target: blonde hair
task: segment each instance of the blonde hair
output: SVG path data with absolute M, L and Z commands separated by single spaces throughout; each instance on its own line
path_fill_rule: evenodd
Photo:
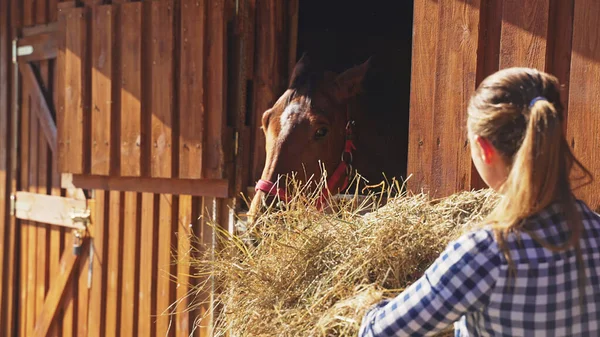
M 471 98 L 468 109 L 468 128 L 475 134 L 488 140 L 505 159 L 510 168 L 509 175 L 498 191 L 503 195 L 496 208 L 489 216 L 486 222 L 492 225 L 499 245 L 513 270 L 514 266 L 506 247 L 506 238 L 509 233 L 515 231 L 527 232 L 527 218 L 555 202 L 559 203 L 566 217 L 570 232 L 570 239 L 563 245 L 552 245 L 530 234 L 542 246 L 553 251 L 561 251 L 572 247 L 576 249 L 578 261 L 582 259 L 579 244 L 583 231 L 583 223 L 577 208 L 576 199 L 572 192 L 570 177 L 570 173 L 574 165 L 583 171 L 589 182 L 593 180 L 591 173 L 577 160 L 571 151 L 564 134 L 564 124 L 563 107 L 560 100 L 559 83 L 556 77 L 535 69 L 515 67 L 501 70 L 486 78 L 480 85 Z

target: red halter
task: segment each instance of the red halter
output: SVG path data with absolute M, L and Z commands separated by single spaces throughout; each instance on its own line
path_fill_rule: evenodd
M 341 160 L 333 174 L 327 181 L 327 188 L 323 189 L 321 197 L 317 201 L 317 208 L 322 209 L 324 201 L 337 184 L 343 179 L 342 185 L 340 190 L 344 190 L 349 185 L 349 179 L 352 169 L 353 156 L 352 151 L 357 149 L 356 148 L 353 141 L 354 137 L 352 130 L 352 126 L 354 125 L 354 121 L 350 120 L 349 109 L 347 109 L 347 121 L 345 136 L 345 142 L 344 149 L 341 155 Z M 255 189 L 257 191 L 262 191 L 269 195 L 278 197 L 286 203 L 288 199 L 285 189 L 277 187 L 274 183 L 262 179 L 257 182 Z

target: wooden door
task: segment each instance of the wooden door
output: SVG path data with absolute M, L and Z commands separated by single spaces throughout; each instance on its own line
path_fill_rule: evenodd
M 87 305 L 83 305 L 89 286 L 86 265 L 91 252 L 88 237 L 89 212 L 93 201 L 86 199 L 82 191 L 74 188 L 62 189 L 57 168 L 57 135 L 55 105 L 56 61 L 59 39 L 58 26 L 54 23 L 21 29 L 21 38 L 17 39 L 14 52 L 18 67 L 18 79 L 20 90 L 17 147 L 18 179 L 16 192 L 11 195 L 11 215 L 17 219 L 17 264 L 20 268 L 18 276 L 18 306 L 17 323 L 19 336 L 66 336 L 77 335 L 85 326 Z M 75 243 L 79 246 L 77 256 L 73 250 L 75 232 L 82 238 Z

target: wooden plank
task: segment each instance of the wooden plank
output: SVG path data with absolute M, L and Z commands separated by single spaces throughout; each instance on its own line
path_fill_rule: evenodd
M 50 275 L 57 275 L 60 267 L 60 260 L 64 244 L 64 239 L 63 239 L 65 228 L 61 226 L 50 226 L 50 250 L 49 261 Z M 52 158 L 51 162 L 53 171 L 52 178 L 52 182 L 51 195 L 59 197 L 61 196 L 60 181 L 60 176 L 57 171 L 57 163 L 56 158 Z M 62 326 L 63 310 L 60 308 L 52 325 L 49 333 L 50 337 L 57 337 L 62 336 Z M 55 281 L 55 278 L 51 276 L 50 285 L 51 287 Z
M 199 243 L 199 240 L 202 236 L 202 207 L 204 198 L 200 197 L 192 197 L 191 204 L 192 202 L 191 215 L 192 213 L 190 233 L 192 233 L 194 240 L 189 244 L 192 250 L 190 253 L 190 258 L 200 259 L 203 248 Z M 195 305 L 190 314 L 193 318 L 193 322 L 192 323 L 194 328 L 192 336 L 197 337 L 209 336 L 207 329 L 197 325 L 200 318 L 201 320 L 202 305 Z M 190 285 L 195 287 L 202 281 L 199 277 L 201 272 L 196 264 L 192 264 L 189 269 L 190 275 L 195 275 Z M 194 303 L 198 304 L 199 299 L 198 294 L 194 294 Z
M 88 9 L 84 8 L 69 9 L 66 15 L 64 31 L 66 31 L 64 51 L 59 51 L 59 58 L 63 55 L 64 61 L 60 63 L 59 72 L 64 72 L 64 86 L 57 89 L 64 90 L 65 95 L 59 103 L 57 120 L 59 151 L 59 167 L 61 172 L 78 173 L 84 173 L 86 156 L 83 152 L 87 152 L 86 142 L 89 138 L 84 136 L 89 118 L 87 114 L 88 110 L 87 93 L 89 77 L 87 75 L 88 71 L 87 24 Z
M 76 228 L 83 229 L 82 225 L 78 223 L 73 223 L 71 219 L 71 212 L 75 209 L 86 210 L 86 200 L 79 200 L 51 195 L 42 195 L 35 192 L 26 192 L 20 191 L 16 193 L 16 209 L 15 216 L 20 219 L 40 222 L 72 228 Z
M 0 245 L 7 248 L 10 244 L 10 237 L 11 227 L 9 222 L 10 216 L 10 212 L 9 208 L 10 202 L 9 195 L 10 193 L 12 164 L 10 160 L 10 150 L 11 146 L 9 128 L 11 110 L 9 104 L 13 102 L 9 98 L 11 94 L 11 61 L 9 57 L 9 48 L 11 39 L 9 27 L 9 1 L 4 1 L 0 3 L 0 80 L 4 84 L 0 86 L 0 223 L 6 224 L 0 228 Z M 13 264 L 9 262 L 11 260 L 5 260 L 10 253 L 7 249 L 0 249 L 0 261 L 5 267 L 0 269 L 0 335 L 7 335 L 8 326 L 7 319 L 8 312 L 12 310 L 12 303 L 6 302 L 6 298 L 7 290 L 12 288 L 11 279 L 7 277 L 9 266 Z
M 407 176 L 412 175 L 408 181 L 408 188 L 417 193 L 424 189 L 430 187 L 432 172 L 431 161 L 434 145 L 434 138 L 430 130 L 433 126 L 434 120 L 434 108 L 432 96 L 435 92 L 435 85 L 436 63 L 436 55 L 438 51 L 437 37 L 440 24 L 438 18 L 440 3 L 428 1 L 423 2 L 417 1 L 414 7 L 414 27 L 412 57 L 411 91 L 410 98 L 409 130 L 409 142 Z
M 71 183 L 78 188 L 87 189 L 99 189 L 121 191 L 127 191 L 144 192 L 164 194 L 184 194 L 196 196 L 212 196 L 221 198 L 225 198 L 229 196 L 228 183 L 227 179 L 179 179 L 131 177 L 96 176 L 90 175 L 63 175 L 63 184 Z
M 589 108 L 600 105 L 600 96 L 598 96 L 598 79 L 600 75 L 600 44 L 598 29 L 598 17 L 600 13 L 600 2 L 589 0 L 584 0 L 575 2 L 573 37 L 573 51 L 571 67 L 569 95 L 569 114 L 567 130 L 568 139 L 575 155 L 587 168 L 593 175 L 600 171 L 600 155 L 597 150 L 600 145 L 600 140 L 596 134 L 600 129 L 600 120 L 595 116 L 594 109 Z M 588 185 L 576 191 L 576 195 L 584 200 L 594 209 L 600 208 L 600 196 L 597 192 L 598 184 L 597 180 L 592 184 Z M 582 182 L 573 181 L 574 188 Z M 574 176 L 579 176 L 581 172 L 576 172 Z
M 500 53 L 500 42 L 502 26 L 502 17 L 497 14 L 502 12 L 503 4 L 503 0 L 489 0 L 481 3 L 480 16 L 480 26 L 478 48 L 478 65 L 476 79 L 477 87 L 485 78 L 498 70 Z M 480 189 L 488 187 L 479 174 L 475 166 L 471 164 L 471 176 L 470 189 Z
M 210 224 L 211 222 L 215 224 L 217 208 L 217 198 L 207 197 L 202 199 L 202 202 L 200 206 L 200 211 L 202 215 L 199 228 L 199 240 L 205 249 L 212 249 L 214 241 L 214 231 Z M 200 336 L 208 336 L 212 335 L 212 326 L 214 321 L 213 294 L 213 287 L 210 287 L 210 289 L 203 292 L 200 296 L 202 303 L 199 314 L 200 320 L 199 324 Z M 203 282 L 205 280 L 199 280 L 199 282 Z
M 549 0 L 533 0 L 525 2 L 516 0 L 505 0 L 503 5 L 502 20 L 501 52 L 500 57 L 500 68 L 518 66 L 531 67 L 541 69 L 545 69 L 546 49 L 546 43 L 548 23 Z
M 36 11 L 35 0 L 23 0 L 23 25 L 26 26 L 31 26 L 35 24 L 35 17 Z
M 471 51 L 477 50 L 479 18 L 479 0 L 468 4 L 463 2 L 415 3 L 415 24 L 411 101 L 408 174 L 413 174 L 409 188 L 413 190 L 431 189 L 430 193 L 435 196 L 447 195 L 469 187 L 471 179 L 471 163 L 468 153 L 466 134 L 462 131 L 466 122 L 464 113 L 459 113 L 467 103 L 469 95 L 455 94 L 472 92 L 475 88 L 475 79 L 477 68 L 477 55 Z
M 479 0 L 471 3 L 463 3 L 455 2 L 451 4 L 444 2 L 440 8 L 440 32 L 438 36 L 438 52 L 436 56 L 436 71 L 433 132 L 436 142 L 434 149 L 432 162 L 433 184 L 441 195 L 447 195 L 469 188 L 472 163 L 469 154 L 467 134 L 463 131 L 466 124 L 466 116 L 462 109 L 467 105 L 469 97 L 468 93 L 472 92 L 476 89 L 477 54 L 471 51 L 477 50 L 479 18 Z M 457 96 L 456 92 L 465 93 Z M 454 55 L 451 59 L 447 55 Z
M 226 112 L 225 107 L 225 40 L 226 36 L 225 29 L 226 23 L 224 19 L 225 9 L 224 0 L 214 0 L 209 2 L 207 20 L 207 27 L 211 27 L 207 34 L 206 82 L 205 86 L 206 90 L 206 143 L 204 147 L 203 172 L 204 178 L 218 179 L 223 177 L 224 164 L 223 141 L 223 132 Z
M 50 34 L 50 35 L 58 33 L 59 29 L 59 24 L 56 17 L 54 20 L 47 23 L 28 27 L 22 27 L 21 30 L 22 39 L 37 35 L 44 34 Z
M 157 251 L 157 265 L 158 269 L 157 278 L 157 301 L 156 308 L 157 312 L 156 323 L 156 332 L 157 336 L 174 336 L 175 329 L 171 328 L 171 324 L 170 305 L 174 302 L 175 292 L 174 285 L 170 278 L 175 274 L 174 266 L 171 259 L 173 247 L 175 243 L 173 223 L 176 218 L 176 199 L 172 195 L 162 194 L 159 200 L 159 235 Z
M 204 124 L 204 116 L 205 112 L 203 103 L 204 89 L 203 75 L 204 71 L 204 41 L 206 20 L 205 15 L 206 4 L 204 0 L 181 0 L 181 31 L 180 74 L 180 92 L 179 115 L 180 124 L 179 133 L 179 177 L 187 179 L 197 179 L 202 176 L 203 138 L 205 133 Z
M 287 73 L 292 74 L 294 68 L 297 61 L 297 50 L 298 30 L 299 8 L 299 0 L 292 0 L 287 3 L 288 7 L 288 14 L 287 18 L 289 30 L 289 39 L 288 62 L 288 66 Z
M 36 109 L 34 109 L 36 115 L 39 122 L 39 127 L 45 136 L 48 144 L 53 153 L 56 153 L 57 135 L 57 129 L 45 95 L 35 75 L 31 64 L 27 64 L 20 67 L 23 75 L 24 83 L 29 87 L 29 91 L 32 100 L 36 102 Z
M 20 310 L 19 317 L 19 335 L 22 336 L 28 335 L 27 325 L 33 325 L 33 323 L 28 321 L 27 309 L 28 291 L 27 285 L 29 254 L 29 233 L 28 229 L 29 221 L 19 221 L 18 225 L 20 229 L 21 242 L 21 248 L 20 257 L 21 261 L 20 270 L 20 287 L 21 291 L 19 305 Z M 19 156 L 21 174 L 20 175 L 20 189 L 29 190 L 29 154 L 30 148 L 29 144 L 30 124 L 30 101 L 28 92 L 26 86 L 22 86 L 20 120 L 19 141 L 20 147 Z
M 179 211 L 178 224 L 176 229 L 177 235 L 177 289 L 176 296 L 177 300 L 176 315 L 176 336 L 181 337 L 189 337 L 194 319 L 195 318 L 190 316 L 189 306 L 191 293 L 190 282 L 193 279 L 189 277 L 190 273 L 191 235 L 192 224 L 194 220 L 192 218 L 192 196 L 179 196 Z
M 252 164 L 252 185 L 260 178 L 266 157 L 264 133 L 259 131 L 261 124 L 262 113 L 274 104 L 284 86 L 282 73 L 287 69 L 287 64 L 283 65 L 282 51 L 287 55 L 288 51 L 284 47 L 288 37 L 281 33 L 282 29 L 282 20 L 278 20 L 283 3 L 273 0 L 257 1 L 256 18 L 256 42 L 254 58 L 261 62 L 254 62 L 253 99 L 254 105 L 252 109 L 253 113 L 252 127 L 254 131 L 252 142 L 252 151 L 253 155 Z
M 73 271 L 79 257 L 67 251 L 61 257 L 59 273 L 54 278 L 54 283 L 49 290 L 47 297 L 41 312 L 37 317 L 37 320 L 31 336 L 44 336 L 46 335 L 55 316 L 64 294 L 72 280 Z M 83 248 L 87 247 L 86 243 Z
M 48 22 L 48 1 L 46 0 L 37 0 L 35 3 L 35 12 L 36 10 L 35 19 L 35 23 L 38 24 L 44 24 Z
M 49 237 L 49 225 L 41 221 L 37 223 L 37 243 L 36 264 L 37 268 L 36 273 L 36 315 L 40 314 L 48 288 L 49 276 L 49 250 L 47 245 Z M 37 192 L 40 195 L 46 195 L 48 192 L 48 163 L 49 147 L 44 137 L 38 137 L 38 162 L 37 173 L 38 177 Z
M 74 280 L 75 283 L 73 288 L 76 292 L 76 299 L 75 303 L 76 317 L 74 331 L 76 331 L 75 336 L 88 336 L 88 313 L 90 291 L 88 287 L 89 251 L 89 245 L 86 247 L 81 247 L 81 258 L 76 268 L 78 270 Z M 86 240 L 90 240 L 88 236 Z
M 58 38 L 55 33 L 43 33 L 24 37 L 18 40 L 17 46 L 22 48 L 28 46 L 32 47 L 32 51 L 31 54 L 18 56 L 19 63 L 31 62 L 45 60 L 58 57 Z
M 122 218 L 124 209 L 123 193 L 116 191 L 110 191 L 108 233 L 108 258 L 106 267 L 107 279 L 105 336 L 117 336 L 120 324 L 121 292 L 121 282 L 122 278 L 121 269 L 121 264 L 123 245 L 123 222 Z
M 111 162 L 112 158 L 111 153 L 112 144 L 111 133 L 111 125 L 112 111 L 114 103 L 111 96 L 113 90 L 112 85 L 113 62 L 112 58 L 113 52 L 114 31 L 113 27 L 115 18 L 115 14 L 111 5 L 95 7 L 93 13 L 93 28 L 92 57 L 92 93 L 93 91 L 91 116 L 92 120 L 91 161 L 91 174 L 106 175 L 110 174 Z
M 49 16 L 49 20 L 47 20 L 51 23 L 53 23 L 57 21 L 58 11 L 58 4 L 59 0 L 48 0 Z
M 36 275 L 37 269 L 37 251 L 38 247 L 37 236 L 37 225 L 34 221 L 30 221 L 25 227 L 29 237 L 28 242 L 29 245 L 27 257 L 28 261 L 27 278 L 28 297 L 26 302 L 27 314 L 27 328 L 29 336 L 33 330 L 36 319 L 36 310 L 37 288 L 36 283 L 37 279 Z M 38 158 L 39 132 L 38 123 L 35 116 L 39 105 L 32 94 L 27 95 L 29 111 L 29 166 L 27 171 L 21 172 L 29 176 L 28 181 L 29 185 L 27 189 L 32 193 L 37 195 L 38 177 Z M 27 88 L 27 92 L 31 93 L 32 88 L 24 84 Z
M 89 304 L 88 324 L 89 326 L 88 337 L 99 337 L 105 335 L 104 328 L 106 289 L 105 274 L 108 252 L 107 248 L 108 242 L 108 217 L 109 193 L 102 190 L 97 190 L 93 200 L 94 206 L 89 208 L 93 210 L 92 217 L 93 231 L 91 244 L 93 249 L 92 266 L 92 275 Z
M 121 85 L 120 100 L 121 104 L 120 117 L 121 124 L 120 133 L 121 140 L 120 163 L 120 176 L 141 176 L 141 147 L 146 145 L 142 144 L 141 123 L 141 75 L 142 52 L 141 48 L 142 2 L 124 4 L 121 6 L 119 26 L 121 30 L 117 33 L 120 37 L 119 56 L 121 64 L 120 72 L 121 76 Z
M 143 256 L 145 262 L 140 265 L 139 302 L 138 336 L 156 336 L 156 331 L 155 319 L 156 313 L 156 281 L 157 252 L 156 248 L 158 245 L 158 230 L 159 226 L 158 215 L 158 195 L 147 193 L 141 193 L 143 211 L 141 215 L 142 224 L 140 237 L 140 256 Z
M 152 62 L 151 94 L 150 98 L 151 116 L 151 177 L 169 178 L 172 174 L 172 154 L 173 94 L 173 52 L 174 48 L 173 33 L 173 19 L 174 9 L 172 0 L 151 2 L 151 42 L 150 55 Z
M 124 201 L 125 205 L 123 225 L 122 272 L 121 310 L 119 314 L 121 315 L 120 336 L 138 336 L 137 328 L 138 308 L 136 299 L 139 289 L 139 270 L 140 266 L 139 243 L 141 204 L 137 193 L 133 192 L 125 192 L 125 197 Z
M 549 19 L 550 23 L 548 27 L 547 52 L 546 67 L 546 71 L 556 76 L 561 84 L 561 89 L 563 92 L 561 95 L 561 101 L 565 110 L 565 119 L 568 119 L 569 94 L 570 73 L 573 31 L 574 0 L 550 0 L 549 5 Z

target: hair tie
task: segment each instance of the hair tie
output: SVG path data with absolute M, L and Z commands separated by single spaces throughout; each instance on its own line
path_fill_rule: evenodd
M 542 96 L 538 96 L 531 100 L 530 105 L 529 103 L 529 108 L 532 108 L 537 101 L 547 101 L 547 99 L 546 98 Z

